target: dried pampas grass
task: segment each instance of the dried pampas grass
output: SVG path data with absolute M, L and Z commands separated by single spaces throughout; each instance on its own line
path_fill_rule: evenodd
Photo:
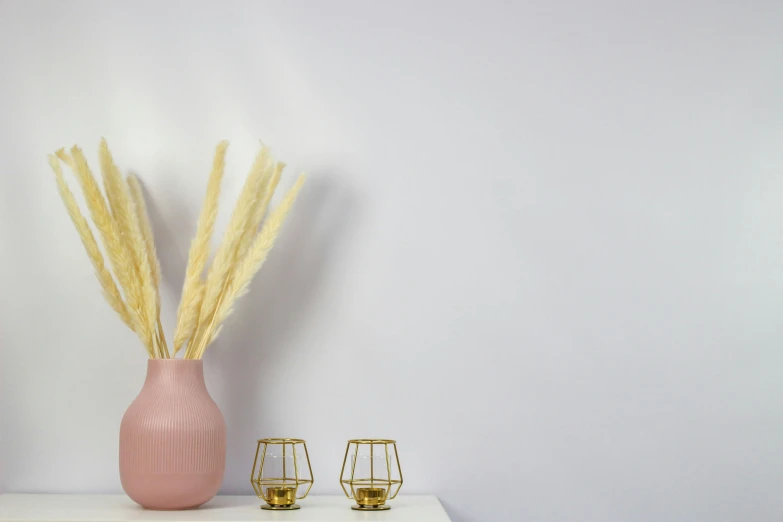
M 79 234 L 86 251 L 92 263 L 107 301 L 128 327 L 135 331 L 135 326 L 127 308 L 110 272 L 105 265 L 102 253 L 86 219 L 82 214 L 76 201 L 66 182 L 57 156 L 51 155 L 49 159 L 50 165 L 55 173 L 58 189 L 71 219 Z
M 99 155 L 105 198 L 81 150 L 74 146 L 68 155 L 62 148 L 49 158 L 61 197 L 91 261 L 107 302 L 127 326 L 137 334 L 151 358 L 171 358 L 186 346 L 184 358 L 200 359 L 220 331 L 222 323 L 232 311 L 236 302 L 247 290 L 252 279 L 264 262 L 304 182 L 302 175 L 275 210 L 263 221 L 285 164 L 273 161 L 268 147 L 262 147 L 251 168 L 222 240 L 209 267 L 210 243 L 215 223 L 228 143 L 223 141 L 217 146 L 203 206 L 197 225 L 196 235 L 191 244 L 173 343 L 174 352 L 169 352 L 160 319 L 160 294 L 161 270 L 155 247 L 153 233 L 139 179 L 132 175 L 123 179 L 105 140 L 101 140 Z M 66 181 L 60 161 L 72 170 L 81 186 L 90 215 L 102 241 L 110 269 L 87 220 L 82 213 Z
M 131 174 L 126 179 L 138 222 L 139 229 L 144 243 L 144 255 L 148 260 L 154 297 L 154 306 L 157 331 L 156 339 L 163 352 L 167 358 L 170 356 L 164 334 L 160 319 L 160 295 L 159 290 L 161 269 L 154 242 L 154 237 L 140 182 L 136 176 Z
M 201 306 L 195 338 L 192 338 L 185 356 L 192 359 L 205 335 L 205 331 L 210 325 L 218 307 L 223 299 L 229 276 L 236 263 L 236 253 L 237 247 L 249 224 L 255 207 L 259 201 L 259 190 L 261 189 L 264 172 L 264 164 L 261 158 L 264 154 L 263 147 L 247 178 L 231 217 L 222 241 L 216 252 L 212 265 L 209 270 L 206 280 L 205 293 Z
M 183 346 L 195 333 L 205 290 L 205 286 L 202 277 L 206 267 L 210 252 L 210 242 L 215 222 L 218 212 L 218 203 L 220 188 L 225 166 L 225 156 L 229 142 L 223 141 L 217 147 L 210 176 L 208 182 L 206 195 L 197 226 L 196 235 L 191 244 L 181 299 L 177 315 L 177 324 L 174 340 L 174 354 L 176 355 Z
M 294 202 L 304 182 L 304 177 L 300 176 L 296 183 L 286 195 L 284 199 L 266 221 L 260 233 L 256 235 L 250 248 L 235 264 L 232 275 L 223 292 L 213 315 L 203 331 L 199 348 L 195 351 L 196 358 L 201 358 L 207 345 L 217 337 L 219 327 L 232 311 L 235 301 L 247 292 L 251 281 L 266 259 L 268 254 L 272 247 L 282 225 Z

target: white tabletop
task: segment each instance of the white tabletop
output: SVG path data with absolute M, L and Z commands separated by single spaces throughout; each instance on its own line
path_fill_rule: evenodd
M 139 521 L 152 522 L 200 522 L 204 521 L 227 522 L 265 521 L 286 522 L 372 522 L 377 520 L 384 522 L 449 522 L 449 518 L 435 496 L 402 495 L 388 503 L 393 508 L 383 512 L 364 512 L 351 510 L 352 501 L 343 496 L 310 496 L 298 502 L 302 509 L 294 511 L 268 511 L 260 509 L 261 500 L 253 496 L 218 496 L 198 509 L 185 511 L 152 511 L 141 508 L 124 495 L 70 495 L 48 494 L 0 494 L 0 522 L 123 522 Z

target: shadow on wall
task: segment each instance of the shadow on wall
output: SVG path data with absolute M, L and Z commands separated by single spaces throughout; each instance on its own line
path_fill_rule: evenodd
M 154 199 L 147 190 L 142 180 L 142 189 L 153 232 L 156 250 L 161 266 L 161 281 L 162 315 L 170 313 L 175 317 L 181 294 L 186 269 L 188 253 L 192 237 L 195 233 L 198 215 L 191 214 L 184 205 L 177 206 L 177 202 L 174 197 L 169 200 L 167 207 L 174 223 L 187 223 L 191 234 L 185 241 L 182 237 L 182 231 L 172 231 L 164 219 Z M 168 342 L 173 342 L 173 322 L 170 327 L 165 330 Z M 168 296 L 173 296 L 173 300 L 165 299 L 164 293 Z M 137 178 L 142 179 L 135 172 L 131 171 Z M 177 245 L 184 244 L 184 250 Z
M 254 280 L 250 291 L 238 302 L 233 315 L 228 318 L 220 337 L 208 351 L 208 363 L 222 384 L 221 407 L 227 426 L 227 462 L 223 490 L 237 489 L 237 484 L 244 484 L 249 477 L 248 456 L 254 451 L 255 438 L 266 435 L 257 432 L 259 421 L 266 418 L 262 399 L 267 376 L 271 375 L 290 357 L 304 356 L 307 347 L 293 344 L 289 338 L 308 322 L 314 297 L 334 251 L 342 247 L 349 224 L 356 221 L 356 201 L 350 192 L 327 175 L 308 179 L 268 259 Z M 245 487 L 236 492 L 248 493 Z

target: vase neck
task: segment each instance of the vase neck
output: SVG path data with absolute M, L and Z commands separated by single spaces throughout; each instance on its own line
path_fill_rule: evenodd
M 193 388 L 206 390 L 203 371 L 203 362 L 199 360 L 169 359 L 149 359 L 148 364 L 145 386 L 152 385 L 156 386 L 163 385 L 176 388 L 184 387 L 193 389 Z

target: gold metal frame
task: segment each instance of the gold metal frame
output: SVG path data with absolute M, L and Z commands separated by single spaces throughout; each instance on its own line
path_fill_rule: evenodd
M 366 511 L 374 511 L 391 509 L 385 502 L 395 498 L 399 492 L 403 483 L 403 478 L 395 440 L 383 439 L 353 439 L 348 441 L 340 477 L 340 484 L 347 497 L 358 502 L 351 509 Z M 356 464 L 359 454 L 359 448 L 363 445 L 370 445 L 370 477 L 356 477 Z M 376 478 L 374 468 L 375 446 L 384 445 L 386 472 L 386 479 Z M 354 456 L 350 471 L 350 478 L 346 478 L 346 469 L 347 459 L 353 444 L 354 448 L 353 455 Z M 392 465 L 395 461 L 399 479 L 392 478 Z M 393 461 L 390 457 L 390 446 L 393 451 Z M 395 485 L 397 486 L 393 494 L 390 493 Z M 387 486 L 380 489 L 376 486 Z M 350 488 L 350 492 L 346 489 L 346 485 Z M 359 489 L 360 494 L 356 496 Z
M 306 444 L 303 439 L 280 438 L 268 438 L 266 439 L 259 439 L 251 473 L 250 481 L 257 496 L 265 500 L 268 504 L 260 506 L 262 509 L 277 510 L 292 510 L 301 508 L 294 501 L 306 497 L 313 485 L 313 475 Z M 262 472 L 269 445 L 282 445 L 283 469 L 282 477 L 263 477 Z M 300 477 L 296 447 L 299 443 L 303 447 L 309 473 L 309 478 Z M 289 477 L 286 468 L 286 457 L 287 447 L 289 447 L 294 461 L 294 477 Z M 306 484 L 307 490 L 300 497 L 298 494 L 299 488 Z M 289 490 L 294 488 L 296 495 L 284 495 L 284 490 Z M 257 469 L 258 459 L 261 454 L 260 464 Z M 278 494 L 274 494 L 276 489 Z

